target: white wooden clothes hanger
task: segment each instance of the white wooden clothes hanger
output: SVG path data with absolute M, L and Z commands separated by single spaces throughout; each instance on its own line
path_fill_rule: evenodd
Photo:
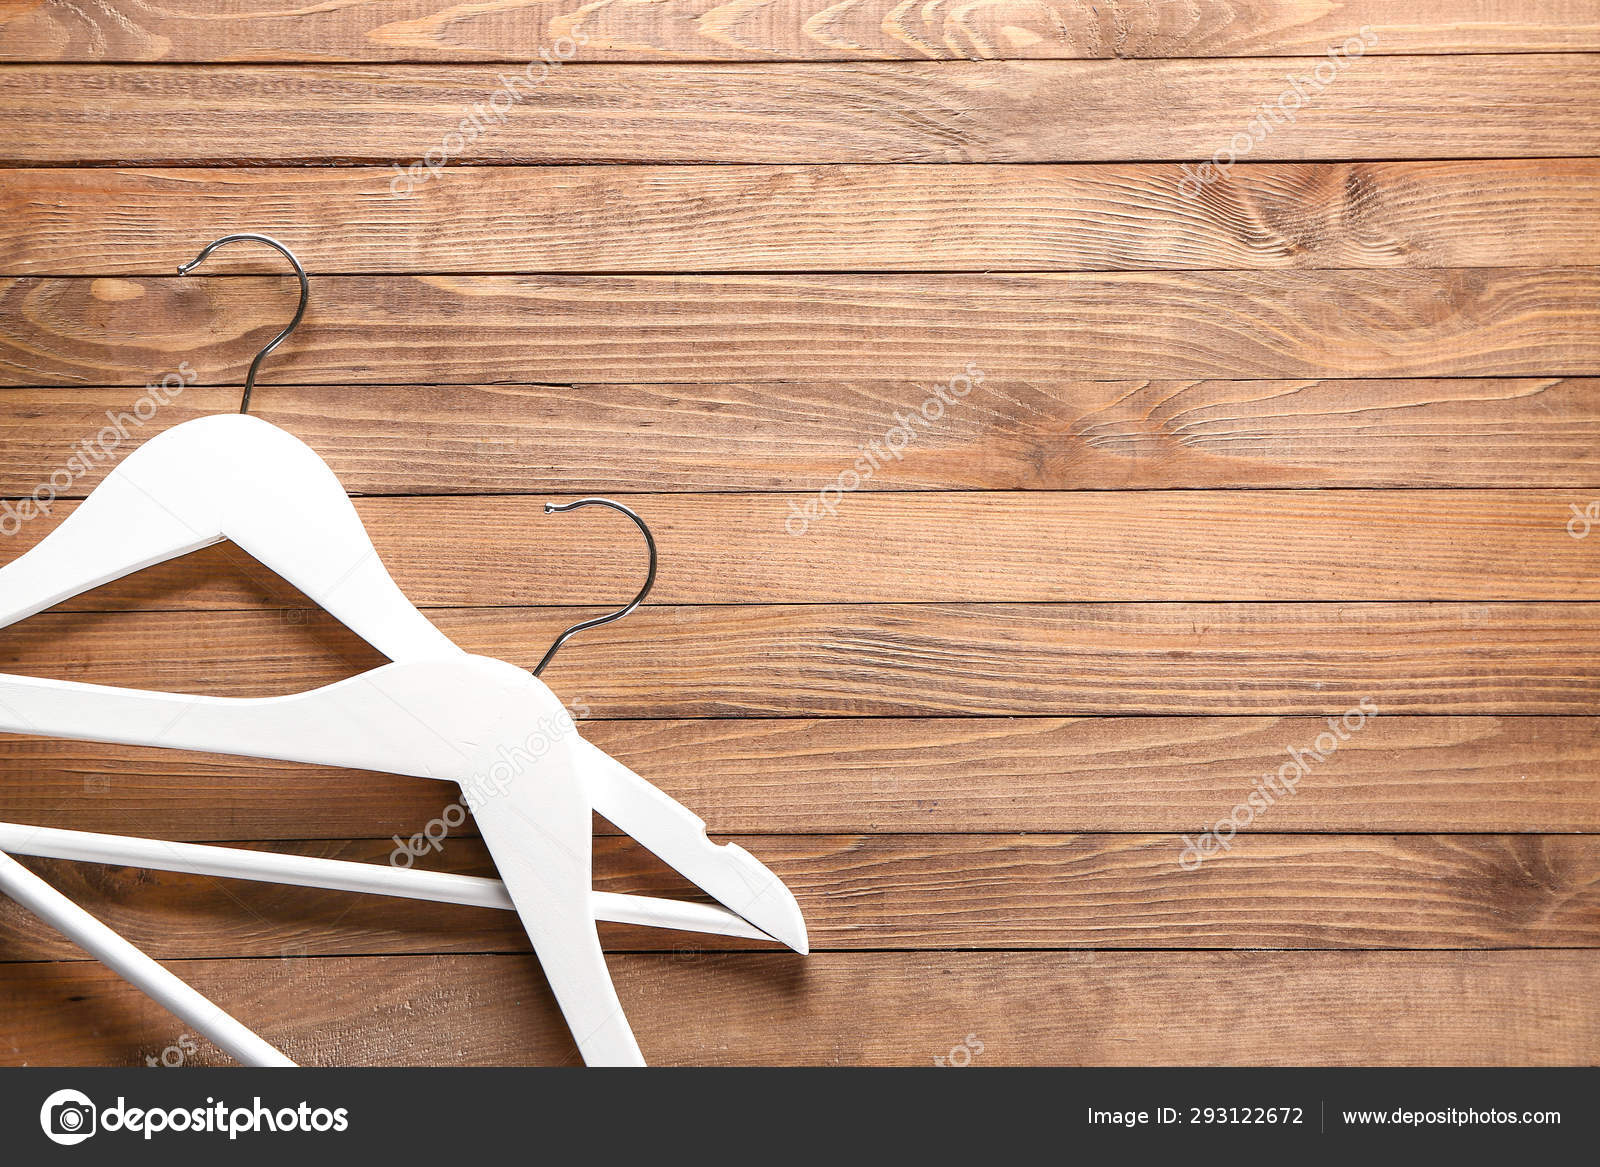
M 84 502 L 36 546 L 0 570 L 0 628 L 115 579 L 227 539 L 270 567 L 392 660 L 422 660 L 463 653 L 404 597 L 378 558 L 353 506 L 327 465 L 297 438 L 249 415 L 223 415 L 187 421 L 149 440 L 125 459 Z M 777 877 L 734 845 L 713 846 L 705 839 L 703 822 L 634 773 L 584 741 L 586 784 L 597 811 L 767 933 L 803 952 L 804 926 L 796 905 L 769 885 Z M 557 646 L 575 631 L 595 624 L 590 620 L 563 634 Z
M 227 1053 L 249 1066 L 294 1066 L 286 1056 L 116 933 L 7 855 L 0 852 L 0 891 L 51 923 L 81 947 L 132 982 Z
M 516 910 L 503 883 L 494 879 L 358 862 L 5 823 L 0 823 L 0 853 L 104 863 L 224 878 L 232 878 L 505 910 Z M 647 896 L 594 891 L 590 897 L 596 921 L 664 928 L 764 941 L 773 939 L 735 913 L 719 906 Z
M 534 672 L 464 653 L 408 602 L 383 567 L 342 487 L 320 458 L 287 432 L 245 414 L 188 421 L 152 439 L 127 458 L 45 541 L 0 570 L 0 627 L 139 569 L 227 538 L 280 574 L 395 662 L 335 685 L 301 694 L 265 699 L 207 698 L 0 675 L 0 730 L 275 758 L 455 780 L 462 788 L 587 1063 L 643 1064 L 604 965 L 594 927 L 596 906 L 662 923 L 746 936 L 752 930 L 807 952 L 804 921 L 790 891 L 765 866 L 736 845 L 710 843 L 702 820 L 576 734 L 558 699 L 535 676 L 573 632 L 625 616 L 642 601 L 654 576 L 655 547 L 643 522 L 621 505 L 591 498 L 546 511 L 602 503 L 631 515 L 650 543 L 651 577 L 629 606 L 564 632 Z M 643 897 L 597 901 L 590 885 L 590 809 L 597 810 L 737 914 Z M 411 878 L 415 873 L 361 864 L 299 867 L 291 857 L 207 847 L 176 853 L 162 866 L 309 883 L 440 899 L 441 885 Z M 119 863 L 172 844 L 61 832 L 22 836 L 31 828 L 12 828 L 0 836 L 14 849 Z M 246 380 L 246 403 L 261 359 L 287 336 L 304 313 L 309 284 L 292 252 L 265 236 L 239 235 L 216 241 L 180 271 L 191 269 L 224 242 L 254 238 L 287 255 L 301 280 L 301 302 L 294 321 L 256 356 Z M 505 783 L 480 781 L 537 737 L 546 742 L 532 772 Z

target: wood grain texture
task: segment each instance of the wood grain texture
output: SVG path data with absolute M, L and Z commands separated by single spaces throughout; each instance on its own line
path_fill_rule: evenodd
M 543 48 L 584 61 L 728 60 L 819 60 L 1204 57 L 1299 53 L 1317 56 L 1370 27 L 1375 36 L 1372 53 L 1433 53 L 1600 48 L 1600 26 L 1591 5 L 1573 0 L 1426 0 L 1406 4 L 1403 20 L 1385 0 L 1354 0 L 1336 5 L 1297 0 L 1202 0 L 1181 5 L 1152 0 L 1093 5 L 1082 0 L 988 0 L 962 5 L 937 2 L 912 7 L 894 0 L 768 0 L 750 5 L 711 0 L 607 0 L 582 4 L 569 0 L 453 5 L 436 0 L 341 0 L 291 11 L 254 0 L 228 0 L 194 11 L 109 0 L 88 7 L 59 0 L 17 0 L 0 11 L 0 61 L 527 61 Z
M 1582 54 L 1365 57 L 1337 68 L 1328 60 L 1069 61 L 766 65 L 543 65 L 505 82 L 493 66 L 219 66 L 184 71 L 156 66 L 17 66 L 0 71 L 0 134 L 12 165 L 157 165 L 357 163 L 406 166 L 431 152 L 452 164 L 612 162 L 750 163 L 1164 161 L 1211 158 L 1238 138 L 1248 161 L 1537 157 L 1585 157 L 1600 154 L 1600 58 Z M 472 106 L 507 108 L 485 125 Z M 1254 136 L 1251 120 L 1270 117 L 1269 128 Z
M 906 392 L 903 409 L 918 409 L 956 377 L 1122 379 L 1582 375 L 1600 372 L 1600 268 L 983 275 L 551 276 L 326 277 L 318 280 L 305 321 L 267 367 L 274 382 L 312 384 L 522 381 L 602 382 L 875 379 L 922 382 Z M 292 277 L 21 279 L 0 282 L 0 384 L 142 385 L 188 369 L 199 383 L 241 382 L 251 359 L 293 313 Z M 935 400 L 921 429 L 962 410 L 959 398 L 947 409 Z
M 1600 953 L 1588 952 L 1066 953 L 904 953 L 619 955 L 611 960 L 614 979 L 646 1055 L 653 1064 L 931 1065 L 970 1034 L 985 1043 L 981 1064 L 1352 1065 L 1566 1065 L 1594 1063 L 1600 1048 L 1600 1021 L 1591 1005 L 1600 991 Z M 577 1057 L 532 958 L 509 955 L 193 961 L 178 966 L 183 976 L 304 1064 L 571 1064 Z M 139 1064 L 174 1041 L 182 1029 L 168 1014 L 95 962 L 0 965 L 0 1055 L 13 1064 Z
M 1093 382 L 989 377 L 899 459 L 885 460 L 861 490 L 1033 490 L 1294 487 L 1600 488 L 1600 379 Z M 533 492 L 804 491 L 837 478 L 868 441 L 881 439 L 896 412 L 922 403 L 910 381 L 780 383 L 395 386 L 257 386 L 251 411 L 299 435 L 328 461 L 348 491 L 373 494 L 520 494 Z M 30 494 L 87 439 L 92 448 L 82 477 L 60 484 L 64 499 L 82 495 L 144 438 L 189 418 L 236 409 L 239 389 L 191 387 L 144 425 L 107 436 L 109 451 L 94 443 L 109 418 L 136 408 L 141 389 L 0 388 L 0 498 Z M 1586 509 L 1591 496 L 1579 493 L 1570 501 Z
M 0 185 L 0 275 L 166 275 L 202 243 L 249 223 L 281 239 L 313 273 L 552 272 L 933 271 L 1563 266 L 1600 264 L 1600 163 L 1592 158 L 1494 161 L 1242 164 L 1198 199 L 1175 165 L 568 167 L 462 167 L 440 182 L 400 183 L 391 169 L 145 170 L 83 169 L 17 170 Z M 264 254 L 240 248 L 209 259 L 205 273 L 260 271 Z
M 582 734 L 706 818 L 712 832 L 752 834 L 1193 831 L 1208 823 L 1327 727 L 1321 719 L 1260 717 L 900 718 L 585 721 Z M 451 804 L 451 788 L 428 780 L 219 756 L 5 735 L 0 738 L 0 801 L 12 821 L 181 840 L 408 838 Z M 1600 730 L 1590 718 L 1380 716 L 1343 744 L 1328 764 L 1300 783 L 1293 799 L 1278 801 L 1262 829 L 1299 832 L 1600 832 Z M 470 818 L 456 834 L 476 834 Z M 597 818 L 601 835 L 616 830 Z
M 632 496 L 629 503 L 652 527 L 661 558 L 650 604 L 1480 600 L 1600 600 L 1600 539 L 1573 536 L 1599 524 L 1568 491 L 1046 492 L 875 493 L 839 499 L 832 518 L 812 494 L 693 494 Z M 411 600 L 422 607 L 492 607 L 566 603 L 632 595 L 644 579 L 645 551 L 628 518 L 610 512 L 560 519 L 544 516 L 544 498 L 364 498 L 357 508 L 381 558 Z M 314 607 L 298 591 L 232 545 L 218 545 L 65 601 L 60 611 L 302 609 Z M 7 560 L 34 545 L 78 505 L 64 503 L 0 542 Z
M 1600 712 L 1600 605 L 1580 603 L 1412 603 L 1358 604 L 982 604 L 654 606 L 591 634 L 556 658 L 543 677 L 558 694 L 604 718 L 1016 715 L 1342 715 L 1367 698 L 1387 714 L 1594 715 Z M 246 696 L 296 692 L 377 666 L 383 659 L 322 613 L 236 612 L 231 613 L 45 614 L 7 630 L 0 644 L 0 668 L 16 673 L 180 692 Z M 604 609 L 440 609 L 431 614 L 444 632 L 465 649 L 525 665 L 538 660 L 561 628 Z
M 1184 0 L 903 2 L 338 0 L 302 9 L 226 0 L 189 12 L 128 1 L 0 0 L 0 560 L 31 544 L 143 438 L 189 417 L 235 409 L 246 365 L 294 306 L 278 257 L 232 248 L 192 279 L 171 276 L 208 238 L 244 229 L 281 236 L 314 273 L 310 317 L 266 368 L 255 411 L 308 439 L 346 484 L 400 584 L 466 649 L 529 664 L 561 628 L 637 585 L 639 541 L 618 515 L 544 518 L 544 498 L 620 492 L 655 525 L 664 567 L 650 606 L 567 647 L 546 677 L 585 717 L 582 732 L 769 862 L 797 892 L 819 951 L 806 959 L 743 942 L 606 926 L 619 992 L 654 1064 L 927 1064 L 974 1040 L 980 1064 L 1592 1064 L 1600 1061 L 1600 540 L 1600 412 L 1600 15 L 1588 0 Z M 306 1064 L 573 1063 L 578 1059 L 522 932 L 510 914 L 61 862 L 28 862 Z M 276 762 L 0 736 L 0 802 L 5 819 L 383 862 L 458 794 L 453 784 Z M 0 632 L 0 671 L 235 696 L 297 691 L 378 665 L 382 658 L 237 549 L 213 547 Z M 0 1063 L 140 1064 L 178 1039 L 181 1024 L 15 908 L 0 901 Z M 12 506 L 175 369 L 186 391 L 62 486 L 52 516 L 14 525 Z M 596 817 L 597 885 L 610 890 L 683 895 L 684 882 Z M 911 440 L 797 538 L 784 521 L 899 424 Z M 1296 767 L 1298 782 L 1195 872 L 1179 864 L 1190 839 Z M 511 72 L 555 45 L 573 63 L 533 69 L 501 121 L 470 128 Z M 487 875 L 493 868 L 470 819 L 425 866 Z M 1244 164 L 1200 190 L 1184 166 L 1245 143 Z M 908 422 L 957 373 L 983 382 Z M 396 169 L 431 152 L 451 165 L 435 178 Z M 1325 54 L 1352 34 L 1372 42 L 1338 67 Z M 1381 713 L 1342 733 L 1336 719 L 1363 700 Z
M 1593 836 L 1265 836 L 1241 837 L 1191 872 L 1179 866 L 1186 838 L 1172 835 L 741 837 L 793 890 L 806 915 L 812 951 L 1002 949 L 1363 949 L 1600 948 L 1600 839 Z M 29 859 L 26 865 L 158 960 L 283 956 L 287 947 L 308 956 L 530 952 L 526 933 L 514 913 L 241 881 Z M 688 885 L 629 841 L 597 840 L 595 885 L 599 890 L 682 896 Z M 11 901 L 0 901 L 0 962 L 80 959 L 81 952 Z M 601 933 L 609 951 L 768 950 L 771 944 L 607 924 Z M 297 844 L 276 850 L 385 865 L 396 844 L 378 841 Z M 494 864 L 478 841 L 452 839 L 428 868 L 492 876 Z

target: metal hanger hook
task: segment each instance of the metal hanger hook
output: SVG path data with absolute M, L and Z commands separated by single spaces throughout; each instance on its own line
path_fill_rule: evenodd
M 645 538 L 649 559 L 647 576 L 643 585 L 637 594 L 629 603 L 612 613 L 575 624 L 560 634 L 536 667 L 530 670 L 535 677 L 540 675 L 560 648 L 577 633 L 619 620 L 634 611 L 644 600 L 653 587 L 657 571 L 657 546 L 651 531 L 643 519 L 629 507 L 615 501 L 601 497 L 588 497 L 564 504 L 546 503 L 544 509 L 545 514 L 569 511 L 592 505 L 600 505 L 622 513 L 635 523 Z
M 306 272 L 294 253 L 282 243 L 268 236 L 254 233 L 234 233 L 215 240 L 204 248 L 195 259 L 177 268 L 178 274 L 186 275 L 203 262 L 219 247 L 233 242 L 254 241 L 273 247 L 285 256 L 293 266 L 300 283 L 299 304 L 292 320 L 277 336 L 258 352 L 248 369 L 240 410 L 241 414 L 247 414 L 258 370 L 264 358 L 278 347 L 299 325 L 307 308 L 309 296 L 309 284 Z

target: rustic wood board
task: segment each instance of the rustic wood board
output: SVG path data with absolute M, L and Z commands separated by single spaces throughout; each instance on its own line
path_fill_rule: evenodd
M 782 834 L 844 833 L 945 835 L 978 832 L 1183 832 L 1209 824 L 1327 727 L 1314 717 L 1140 717 L 1069 718 L 771 718 L 585 721 L 584 735 L 695 809 L 715 832 Z M 218 756 L 31 738 L 0 739 L 0 801 L 16 821 L 186 840 L 408 838 L 453 801 L 448 788 L 420 779 Z M 1315 833 L 1600 832 L 1600 730 L 1586 717 L 1380 716 L 1272 810 L 1271 830 Z M 458 833 L 476 834 L 470 818 Z
M 1600 374 L 1600 268 L 1488 269 L 871 275 L 323 277 L 306 319 L 306 337 L 274 363 L 274 380 L 309 384 L 566 380 L 591 382 L 898 379 L 910 410 L 959 377 L 957 396 L 978 379 L 1106 379 L 1576 376 Z M 195 277 L 175 278 L 19 279 L 0 282 L 0 385 L 74 384 L 143 386 L 170 377 L 242 382 L 253 356 L 294 311 L 293 281 L 263 276 Z M 861 439 L 880 436 L 896 423 L 891 414 Z M 943 409 L 959 415 L 963 397 Z
M 1078 0 L 993 0 L 963 5 L 867 0 L 842 5 L 821 0 L 780 0 L 751 7 L 704 0 L 579 3 L 575 0 L 537 0 L 515 4 L 445 5 L 438 0 L 339 0 L 292 12 L 237 0 L 205 9 L 154 8 L 131 0 L 105 0 L 88 7 L 52 0 L 27 0 L 0 11 L 0 60 L 25 61 L 528 61 L 544 49 L 582 61 L 1120 58 L 1321 54 L 1370 28 L 1377 53 L 1465 53 L 1600 49 L 1600 21 L 1582 0 L 1412 0 L 1400 20 L 1387 0 L 1352 0 L 1336 5 L 1293 0 L 1192 0 L 1182 5 L 1150 0 L 1106 6 Z
M 503 83 L 493 66 L 218 66 L 187 70 L 156 66 L 17 66 L 0 72 L 0 132 L 13 162 L 33 165 L 350 163 L 407 164 L 432 152 L 477 164 L 605 162 L 751 163 L 1157 161 L 1209 157 L 1243 134 L 1266 103 L 1294 115 L 1248 148 L 1250 161 L 1593 156 L 1600 153 L 1600 68 L 1585 54 L 1364 57 L 1341 66 L 1305 58 L 744 65 L 543 65 Z M 467 142 L 445 138 L 500 89 L 508 111 Z M 1284 97 L 1308 91 L 1321 64 L 1333 75 L 1298 107 Z
M 1180 835 L 869 835 L 733 838 L 760 851 L 803 901 L 817 905 L 807 922 L 812 951 L 994 949 L 1364 949 L 1589 948 L 1600 946 L 1600 841 L 1593 836 L 1250 835 L 1190 871 L 1179 865 L 1187 845 Z M 159 959 L 280 955 L 287 942 L 311 955 L 531 952 L 515 914 L 198 877 L 30 860 L 45 877 Z M 613 838 L 596 844 L 596 887 L 684 895 L 686 883 L 632 843 Z M 70 960 L 81 955 L 67 940 L 43 934 L 26 912 L 7 902 L 0 913 L 0 942 L 15 959 Z M 682 933 L 607 926 L 609 949 L 674 952 L 686 942 Z M 393 841 L 293 844 L 292 853 L 388 863 Z M 481 844 L 452 840 L 445 862 L 420 864 L 473 875 L 493 873 Z M 691 937 L 698 948 L 757 950 L 772 946 L 712 937 Z
M 1600 378 L 1105 382 L 989 377 L 899 459 L 884 459 L 862 490 L 1042 490 L 1279 487 L 1438 488 L 1558 488 L 1575 492 L 1569 503 L 1584 513 L 1600 480 Z M 925 401 L 911 381 L 825 381 L 777 383 L 363 386 L 257 386 L 252 410 L 312 444 L 353 492 L 390 495 L 557 492 L 814 491 L 834 479 L 895 423 L 893 415 Z M 0 448 L 0 497 L 29 495 L 68 452 L 137 405 L 138 391 L 56 386 L 0 389 L 7 427 Z M 238 388 L 188 388 L 145 425 L 107 436 L 123 451 L 181 420 L 236 408 Z M 62 499 L 83 495 L 112 463 L 91 458 L 83 476 L 60 490 Z M 382 428 L 396 417 L 404 426 L 390 438 Z
M 1219 603 L 653 605 L 593 633 L 554 660 L 543 677 L 556 693 L 598 718 L 783 716 L 1344 715 L 1365 698 L 1386 714 L 1600 715 L 1600 604 L 1579 602 Z M 174 612 L 44 614 L 7 631 L 0 663 L 18 674 L 225 696 L 266 696 L 328 683 L 382 663 L 381 657 L 321 611 L 286 609 L 198 614 Z M 563 628 L 602 609 L 472 607 L 431 610 L 435 623 L 464 648 L 531 667 Z
M 662 1065 L 930 1065 L 970 1038 L 987 1064 L 1307 1065 L 1570 1065 L 1591 1060 L 1600 1036 L 1593 1000 L 1600 991 L 1600 956 L 1593 951 L 1389 952 L 1016 952 L 711 954 L 689 948 L 669 954 L 618 954 L 609 963 L 647 1057 Z M 572 1064 L 577 1058 L 531 957 L 517 955 L 310 958 L 291 947 L 278 958 L 179 962 L 181 973 L 302 1062 L 400 1065 Z M 180 1038 L 179 1025 L 135 990 L 93 962 L 0 964 L 0 1049 L 12 1064 L 140 1064 Z
M 826 604 L 1430 600 L 1600 600 L 1600 540 L 1576 537 L 1570 491 L 1357 491 L 992 492 L 876 493 L 837 501 L 831 518 L 812 493 L 631 495 L 628 502 L 649 522 L 662 559 L 650 604 Z M 382 498 L 361 499 L 357 508 L 382 558 L 409 598 L 424 608 L 565 604 L 597 596 L 628 597 L 644 577 L 644 553 L 627 519 L 605 511 L 568 519 L 545 517 L 542 498 Z M 69 600 L 60 611 L 304 609 L 310 601 L 231 545 L 218 545 Z M 18 550 L 32 546 L 52 527 L 33 520 L 10 540 Z M 63 519 L 79 504 L 63 502 L 50 511 Z
M 14 170 L 0 186 L 0 275 L 167 275 L 181 258 L 173 240 L 224 235 L 243 221 L 256 223 L 293 248 L 308 269 L 325 274 L 440 272 L 930 271 L 1565 266 L 1600 264 L 1593 224 L 1600 215 L 1600 164 L 1582 159 L 1501 160 L 1487 189 L 1479 161 L 1242 164 L 1202 199 L 1193 199 L 1184 168 L 1173 164 L 461 167 L 437 182 L 399 183 L 388 168 L 154 169 Z M 262 256 L 224 250 L 208 263 L 208 272 L 259 272 Z

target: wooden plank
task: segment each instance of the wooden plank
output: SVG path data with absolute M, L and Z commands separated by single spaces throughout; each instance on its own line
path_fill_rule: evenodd
M 988 378 L 900 458 L 885 461 L 861 490 L 1031 490 L 1280 487 L 1551 487 L 1591 492 L 1600 487 L 1600 381 L 1590 379 L 1087 382 Z M 514 386 L 257 386 L 251 411 L 300 435 L 329 462 L 348 491 L 377 494 L 806 490 L 835 478 L 916 399 L 911 382 L 820 381 L 783 383 Z M 83 442 L 138 404 L 139 389 L 0 388 L 0 498 L 29 494 Z M 62 490 L 65 498 L 81 496 L 145 437 L 192 417 L 237 409 L 239 389 L 188 388 L 144 426 L 113 435 L 117 447 Z
M 661 559 L 652 604 L 1148 601 L 1600 600 L 1600 538 L 1575 538 L 1591 520 L 1569 491 L 1277 491 L 877 493 L 838 499 L 832 518 L 813 495 L 641 495 L 628 500 L 653 529 Z M 357 507 L 382 559 L 410 599 L 422 607 L 515 606 L 634 594 L 644 575 L 645 549 L 627 518 L 606 512 L 559 520 L 544 516 L 542 498 L 364 498 Z M 263 606 L 297 610 L 311 605 L 298 591 L 233 546 L 219 546 L 152 568 L 67 602 L 61 610 L 227 610 Z M 32 547 L 80 503 L 63 503 L 48 517 L 2 527 L 8 557 Z
M 12 165 L 97 164 L 157 165 L 362 163 L 409 166 L 410 160 L 458 163 L 689 162 L 781 163 L 1147 161 L 1211 158 L 1236 142 L 1248 161 L 1600 156 L 1600 97 L 1593 55 L 1551 54 L 1305 59 L 714 65 L 534 65 L 509 79 L 488 65 L 119 67 L 18 65 L 0 72 L 0 133 Z
M 1559 266 L 1600 264 L 1600 159 L 1505 159 L 1492 162 L 1494 182 L 1485 186 L 1483 162 L 1392 162 L 1241 165 L 1196 201 L 1178 165 L 990 166 L 463 167 L 396 200 L 392 169 L 145 170 L 61 169 L 12 171 L 0 189 L 0 275 L 166 275 L 204 241 L 253 223 L 288 244 L 312 273 L 557 272 L 934 271 Z M 206 273 L 261 271 L 262 255 L 245 249 L 219 251 Z
M 1180 866 L 1187 839 L 1172 835 L 739 837 L 790 886 L 806 915 L 812 951 L 994 949 L 1359 949 L 1600 948 L 1600 838 L 1593 836 L 1302 836 L 1268 834 L 1239 838 L 1191 871 Z M 30 868 L 158 960 L 278 956 L 290 943 L 306 956 L 531 952 L 519 919 L 510 912 L 123 868 L 28 859 Z M 682 897 L 689 885 L 628 840 L 596 841 L 596 887 L 601 890 Z M 80 959 L 81 952 L 10 901 L 0 901 L 0 962 Z M 772 950 L 770 943 L 604 924 L 602 936 L 610 951 Z M 280 850 L 382 865 L 389 862 L 394 842 L 296 843 Z M 476 840 L 450 839 L 432 869 L 492 876 L 493 862 Z
M 713 832 L 757 834 L 1043 831 L 1184 832 L 1215 818 L 1326 728 L 1321 719 L 1261 717 L 1133 718 L 904 718 L 585 721 L 582 734 L 706 818 Z M 452 803 L 452 788 L 433 781 L 240 758 L 0 735 L 0 803 L 11 821 L 184 840 L 409 838 Z M 1600 732 L 1589 718 L 1379 716 L 1274 808 L 1265 828 L 1299 832 L 1600 832 Z M 476 834 L 470 818 L 456 834 Z M 597 818 L 602 835 L 615 829 Z
M 1298 0 L 1200 0 L 1190 3 L 1117 5 L 1114 10 L 1072 0 L 1044 5 L 1015 0 L 984 0 L 978 4 L 908 6 L 895 0 L 865 0 L 843 5 L 817 0 L 779 0 L 749 9 L 709 0 L 655 0 L 645 3 L 540 0 L 508 5 L 446 6 L 439 0 L 341 0 L 295 11 L 236 1 L 193 10 L 154 7 L 131 0 L 107 0 L 88 7 L 49 0 L 0 10 L 0 61 L 527 61 L 544 49 L 582 61 L 664 61 L 1122 58 L 1302 54 L 1317 56 L 1370 28 L 1374 53 L 1441 53 L 1600 49 L 1600 26 L 1591 5 L 1573 0 L 1413 0 L 1399 20 L 1392 4 L 1379 0 L 1353 0 L 1333 6 Z
M 1600 1060 L 1600 955 L 1593 951 L 1408 953 L 1026 953 L 695 954 L 618 955 L 610 966 L 646 1057 L 654 1064 L 930 1065 L 970 1038 L 984 1045 L 974 1064 L 1573 1065 Z M 573 1063 L 577 1056 L 531 957 L 510 955 L 194 961 L 178 966 L 183 976 L 306 1065 Z M 81 962 L 0 965 L 0 1061 L 39 1065 L 142 1064 L 179 1038 L 180 1024 L 100 964 Z M 206 1047 L 194 1064 L 216 1063 L 218 1054 Z
M 988 275 L 554 276 L 321 277 L 305 321 L 263 374 L 279 384 L 684 381 L 875 379 L 921 382 L 904 390 L 903 411 L 930 404 L 922 429 L 961 409 L 965 384 L 976 379 L 1254 378 L 1581 375 L 1600 372 L 1600 268 Z M 293 312 L 292 278 L 195 276 L 184 279 L 24 279 L 0 282 L 0 384 L 142 385 L 181 374 L 195 383 L 241 382 L 250 360 Z M 933 397 L 960 376 L 948 408 Z
M 765 716 L 1343 715 L 1368 699 L 1386 714 L 1593 715 L 1600 711 L 1600 604 L 1542 603 L 866 605 L 652 606 L 587 636 L 556 658 L 543 677 L 564 698 L 599 718 Z M 235 613 L 45 614 L 7 630 L 0 665 L 7 672 L 180 692 L 245 696 L 296 692 L 382 664 L 382 657 L 322 613 L 240 612 Z M 530 666 L 573 619 L 600 613 L 590 609 L 440 609 L 431 613 L 442 630 L 466 650 Z

